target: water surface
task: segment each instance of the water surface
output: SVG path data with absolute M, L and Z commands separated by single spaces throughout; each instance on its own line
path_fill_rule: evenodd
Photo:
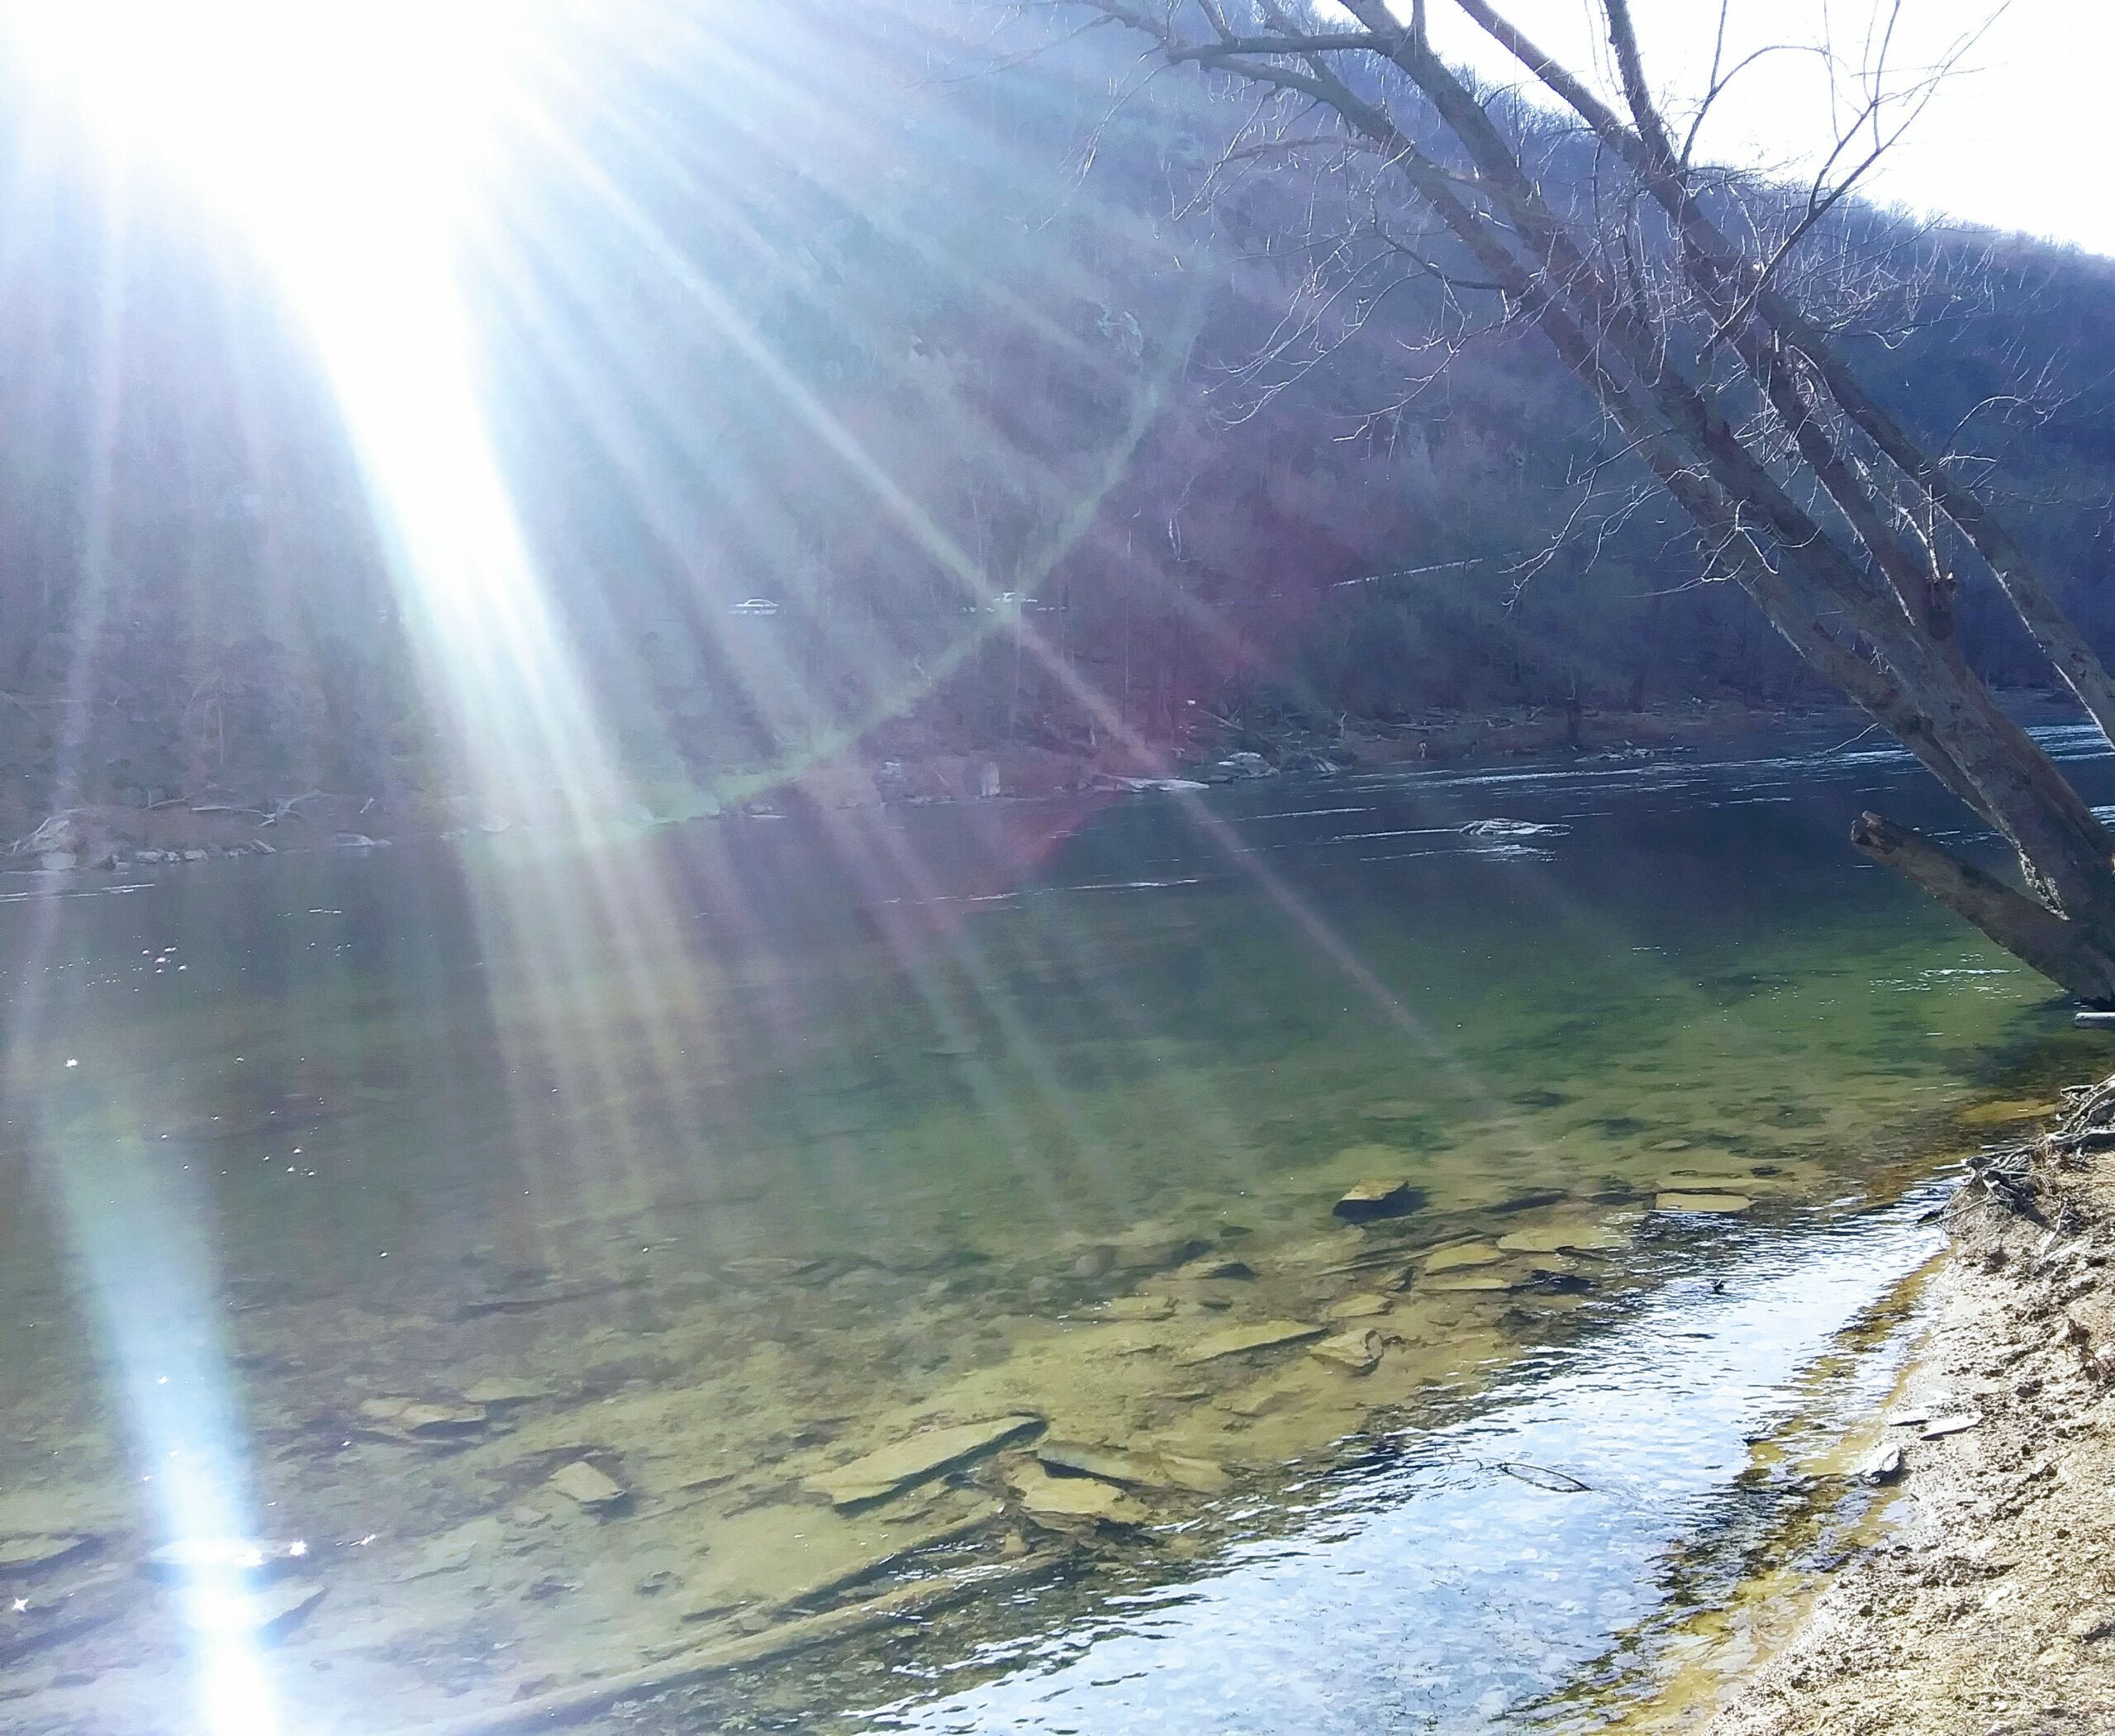
M 397 1731 L 770 1634 L 873 1596 L 990 1571 L 991 1590 L 768 1668 L 711 1678 L 633 1714 L 653 1727 L 1409 1731 L 1522 1724 L 1668 1598 L 1670 1554 L 1728 1524 L 1754 1435 L 1837 1330 L 1929 1251 L 1922 1189 L 1964 1150 L 2094 1058 L 2041 984 L 1848 849 L 1857 808 L 1949 824 L 1904 758 L 1850 749 L 1257 782 L 1205 793 L 737 816 L 577 849 L 514 837 L 194 866 L 103 891 L 7 876 L 0 930 L 9 1020 L 0 1533 L 93 1533 L 95 1551 L 25 1584 L 19 1655 L 0 1668 L 21 1729 L 227 1729 L 185 1698 L 237 1658 L 292 1729 Z M 1224 1486 L 1136 1490 L 1143 1526 L 1070 1525 L 1024 1508 L 1019 1447 L 851 1515 L 824 1507 L 801 1480 L 922 1429 L 1015 1412 L 1043 1418 L 1050 1439 L 1205 1463 Z M 231 1530 L 310 1544 L 291 1581 L 327 1591 L 273 1646 L 199 1634 L 176 1591 L 132 1571 L 159 1543 Z M 1262 1320 L 1381 1334 L 1367 1372 L 1286 1346 L 1198 1362 L 1211 1335 Z M 1332 1215 L 1346 1186 L 1373 1176 L 1409 1182 L 1418 1209 L 1362 1228 Z M 549 1479 L 585 1461 L 630 1492 L 622 1511 L 587 1511 Z M 1548 1246 L 1441 1272 L 1425 1255 L 1505 1235 Z M 1737 1192 L 1753 1207 L 1722 1218 L 1655 1210 L 1665 1191 Z M 78 1638 L 40 1638 L 68 1600 L 108 1619 Z M 387 1410 L 407 1400 L 460 1413 L 431 1425 Z

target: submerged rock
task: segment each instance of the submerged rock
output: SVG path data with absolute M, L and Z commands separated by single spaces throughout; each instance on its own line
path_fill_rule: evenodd
M 166 1544 L 150 1553 L 140 1561 L 140 1571 L 150 1577 L 178 1582 L 206 1577 L 260 1583 L 301 1565 L 311 1553 L 306 1542 L 274 1543 L 242 1539 L 188 1539 Z
M 1148 1523 L 1151 1515 L 1140 1502 L 1119 1488 L 1087 1475 L 1053 1476 L 1038 1464 L 1029 1463 L 1009 1470 L 1005 1479 L 1031 1516 L 1047 1521 L 1086 1522 L 1132 1529 Z
M 0 1535 L 0 1578 L 29 1577 L 80 1558 L 93 1550 L 97 1539 L 84 1534 L 21 1534 Z
M 1357 1373 L 1367 1373 L 1379 1363 L 1383 1349 L 1382 1335 L 1376 1329 L 1357 1329 L 1326 1338 L 1309 1346 L 1309 1355 Z
M 1355 1223 L 1403 1216 L 1415 1211 L 1423 1204 L 1425 1195 L 1406 1180 L 1398 1177 L 1378 1177 L 1362 1180 L 1348 1187 L 1332 1209 L 1335 1216 Z
M 1324 1312 L 1330 1320 L 1341 1321 L 1374 1318 L 1388 1314 L 1393 1305 L 1393 1299 L 1382 1293 L 1373 1291 L 1354 1292 L 1338 1300 L 1327 1308 Z
M 1714 1215 L 1738 1215 L 1751 1210 L 1754 1201 L 1747 1196 L 1728 1193 L 1663 1191 L 1655 1196 L 1655 1210 L 1664 1214 Z
M 841 1508 L 855 1507 L 883 1499 L 1042 1430 L 1044 1419 L 1032 1414 L 1016 1414 L 977 1422 L 933 1429 L 863 1457 L 841 1467 L 804 1478 L 802 1487 Z
M 1127 1452 L 1087 1445 L 1048 1442 L 1038 1445 L 1035 1457 L 1047 1469 L 1093 1477 L 1111 1483 L 1147 1490 L 1177 1490 L 1210 1495 L 1223 1491 L 1230 1483 L 1226 1471 L 1214 1462 L 1153 1452 Z
M 1433 1249 L 1423 1258 L 1423 1271 L 1429 1277 L 1454 1270 L 1499 1264 L 1504 1259 L 1504 1253 L 1498 1244 L 1486 1240 L 1452 1244 Z
M 1181 1365 L 1193 1366 L 1224 1358 L 1299 1344 L 1324 1336 L 1325 1328 L 1309 1323 L 1281 1320 L 1246 1323 L 1212 1334 L 1194 1344 L 1177 1358 Z
M 1533 1226 L 1500 1236 L 1495 1246 L 1508 1253 L 1556 1253 L 1570 1251 L 1597 1252 L 1622 1248 L 1628 1243 L 1629 1236 L 1622 1226 L 1596 1219 L 1580 1219 Z
M 1416 1287 L 1421 1292 L 1447 1294 L 1508 1291 L 1515 1287 L 1515 1279 L 1499 1272 L 1485 1270 L 1452 1272 L 1420 1281 Z
M 1571 1196 L 1566 1190 L 1561 1188 L 1542 1188 L 1518 1191 L 1492 1205 L 1489 1209 L 1495 1213 L 1510 1214 L 1537 1210 L 1563 1203 Z
M 1112 1257 L 1110 1269 L 1119 1272 L 1151 1272 L 1167 1270 L 1210 1252 L 1210 1243 L 1200 1237 L 1146 1232 L 1122 1239 L 1109 1246 Z
M 628 1490 L 591 1463 L 582 1458 L 563 1466 L 549 1479 L 549 1486 L 592 1512 L 602 1514 L 616 1512 L 631 1499 Z
M 489 1420 L 482 1403 L 429 1401 L 397 1396 L 366 1400 L 358 1406 L 362 1432 L 387 1439 L 425 1443 L 458 1439 L 482 1429 Z
M 326 1596 L 326 1587 L 311 1582 L 278 1582 L 231 1600 L 214 1600 L 211 1617 L 214 1633 L 223 1634 L 231 1628 L 263 1643 L 275 1643 L 288 1638 L 311 1613 Z
M 1175 1275 L 1183 1279 L 1246 1281 L 1254 1279 L 1256 1273 L 1248 1263 L 1233 1257 L 1221 1255 L 1208 1255 L 1187 1262 Z
M 488 1377 L 477 1382 L 465 1390 L 461 1396 L 466 1405 L 495 1409 L 532 1402 L 551 1396 L 549 1389 L 533 1383 L 497 1377 Z

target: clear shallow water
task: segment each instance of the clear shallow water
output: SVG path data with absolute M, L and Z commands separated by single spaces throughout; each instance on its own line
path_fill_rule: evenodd
M 1848 753 L 1257 782 L 1205 796 L 739 818 L 580 852 L 511 839 L 177 870 L 121 893 L 70 897 L 23 878 L 0 911 L 9 1039 L 0 1299 L 10 1322 L 0 1530 L 93 1530 L 121 1612 L 93 1638 L 34 1648 L 0 1674 L 32 1727 L 155 1728 L 201 1649 L 128 1575 L 131 1559 L 169 1535 L 230 1528 L 314 1537 L 327 1600 L 264 1663 L 269 1680 L 297 1672 L 306 1728 L 392 1730 L 647 1662 L 963 1560 L 1048 1562 L 1048 1571 L 903 1634 L 702 1690 L 664 1723 L 881 1721 L 934 1729 L 1419 1729 L 1512 1719 L 1652 1608 L 1671 1542 L 1714 1522 L 1754 1415 L 1926 1245 L 1893 1206 L 1983 1134 L 1957 1112 L 2092 1064 L 2040 985 L 1849 852 L 1843 834 L 1867 801 L 1912 821 L 1936 811 L 1904 759 Z M 800 1479 L 924 1428 L 1022 1410 L 1047 1417 L 1051 1437 L 1208 1459 L 1231 1480 L 1219 1497 L 1157 1491 L 1146 1532 L 1083 1538 L 1022 1516 L 1002 1458 L 854 1517 L 819 1508 Z M 1380 1367 L 1357 1377 L 1291 1348 L 1196 1364 L 1186 1353 L 1243 1320 L 1319 1321 L 1435 1244 L 1593 1220 L 1609 1245 L 1527 1289 L 1391 1291 Z M 441 1443 L 391 1439 L 360 1406 L 399 1397 L 457 1402 L 481 1378 L 529 1391 Z M 1344 1184 L 1379 1172 L 1422 1190 L 1418 1213 L 1364 1231 L 1330 1216 Z M 600 1520 L 548 1491 L 551 1471 L 585 1456 L 634 1491 L 629 1515 Z M 1656 1189 L 1737 1184 L 1757 1206 L 1733 1225 L 1649 1215 Z M 1537 1455 L 1577 1465 L 1589 1492 L 1558 1496 L 1489 1467 Z M 1251 1277 L 1162 1269 L 1184 1244 Z M 1100 1311 L 1128 1296 L 1166 1317 L 1110 1324 Z M 1548 829 L 1495 837 L 1461 828 L 1498 816 Z
M 1541 1704 L 1598 1660 L 1608 1635 L 1626 1634 L 1661 1608 L 1677 1548 L 1724 1530 L 1786 1489 L 1734 1486 L 1751 1466 L 1750 1440 L 1783 1420 L 1785 1390 L 1848 1321 L 1882 1301 L 1891 1279 L 1937 1252 L 1941 1232 L 1919 1222 L 1928 1197 L 1799 1240 L 1743 1239 L 1735 1288 L 1696 1275 L 1672 1279 L 1590 1342 L 1531 1353 L 1471 1415 L 1394 1438 L 1286 1496 L 1292 1522 L 1281 1535 L 1232 1547 L 1208 1576 L 1123 1600 L 1094 1619 L 1009 1648 L 997 1679 L 959 1693 L 882 1710 L 885 1727 L 931 1732 L 1462 1730 L 1544 1722 Z

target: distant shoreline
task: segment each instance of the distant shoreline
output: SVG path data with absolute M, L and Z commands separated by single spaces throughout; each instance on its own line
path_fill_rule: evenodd
M 1158 780 L 1224 784 L 1259 777 L 1496 764 L 1531 755 L 1652 755 L 1711 745 L 1760 747 L 1791 734 L 1803 746 L 1886 738 L 1857 712 L 1840 706 L 1762 706 L 1733 701 L 1683 701 L 1636 710 L 1552 706 L 1436 711 L 1405 720 L 1346 720 L 1334 730 L 1248 728 L 1215 719 L 1186 743 L 1062 749 L 1023 744 L 952 748 L 905 739 L 920 733 L 909 724 L 891 725 L 858 749 L 800 766 L 731 770 L 712 784 L 654 791 L 606 822 L 618 830 L 798 807 L 831 810 L 1113 794 Z M 0 873 L 121 873 L 226 858 L 375 845 L 481 833 L 548 834 L 558 821 L 443 796 L 210 790 L 142 807 L 87 803 L 42 815 L 16 814 L 17 831 L 0 849 Z M 2032 724 L 2071 721 L 2076 710 L 2043 693 L 2011 695 L 2008 709 Z

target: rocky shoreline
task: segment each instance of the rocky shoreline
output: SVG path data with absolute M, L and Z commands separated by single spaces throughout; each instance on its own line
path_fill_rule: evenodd
M 1782 1644 L 1719 1696 L 1644 1727 L 1732 1736 L 2032 1736 L 2115 1727 L 2115 1077 L 2070 1092 L 2054 1125 L 2028 1142 L 1984 1151 L 1950 1207 L 1951 1247 L 1925 1297 L 1923 1334 L 1898 1394 L 1858 1443 L 1865 1478 L 1895 1486 L 1877 1534 L 1833 1575 Z

